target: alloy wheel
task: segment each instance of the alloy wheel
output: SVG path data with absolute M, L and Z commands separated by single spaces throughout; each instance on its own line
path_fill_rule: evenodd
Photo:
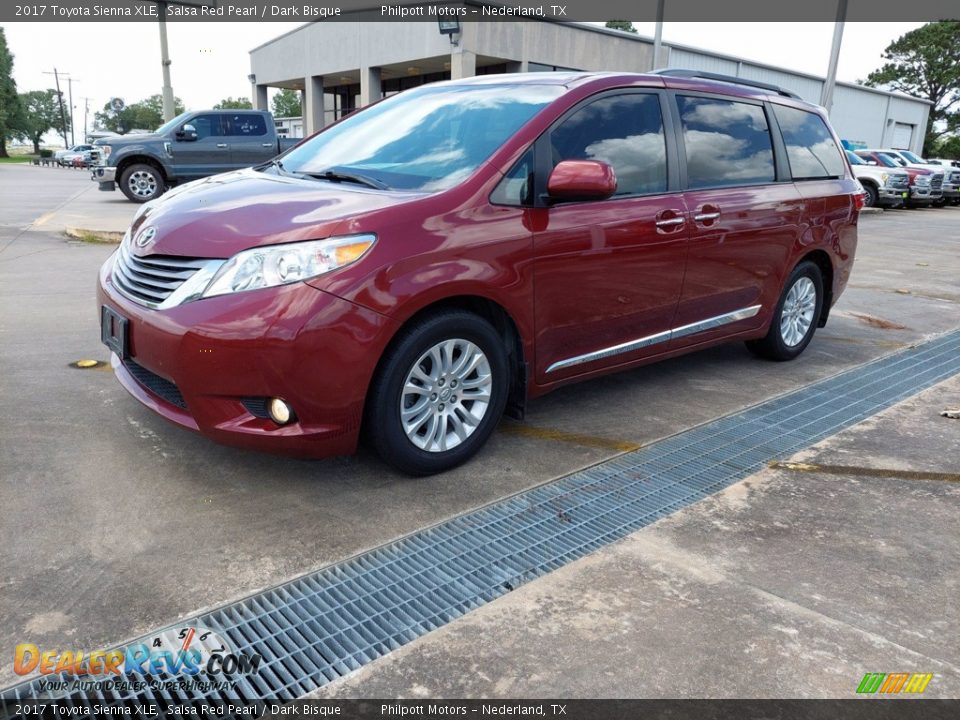
M 803 341 L 812 326 L 817 303 L 817 294 L 816 287 L 811 279 L 805 276 L 801 276 L 797 279 L 788 292 L 783 304 L 780 320 L 780 330 L 783 341 L 788 347 L 795 347 Z

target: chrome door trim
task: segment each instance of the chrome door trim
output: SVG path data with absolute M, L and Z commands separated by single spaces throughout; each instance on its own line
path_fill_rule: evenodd
M 630 352 L 674 339 L 717 328 L 727 324 L 754 317 L 759 313 L 762 305 L 754 305 L 659 333 L 559 361 L 549 366 L 545 371 L 548 373 L 586 363 Z

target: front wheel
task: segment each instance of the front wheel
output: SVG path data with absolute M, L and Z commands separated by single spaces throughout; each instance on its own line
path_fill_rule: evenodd
M 160 171 L 151 165 L 142 163 L 132 165 L 125 169 L 120 178 L 120 189 L 129 200 L 138 203 L 143 203 L 155 199 L 163 193 L 165 188 L 164 179 Z
M 778 361 L 791 360 L 801 354 L 811 340 L 821 313 L 823 298 L 823 278 L 819 267 L 813 262 L 805 261 L 796 266 L 788 278 L 777 306 L 767 335 L 763 339 L 746 342 L 747 346 L 755 355 Z
M 445 471 L 466 461 L 484 445 L 502 416 L 509 388 L 508 358 L 504 342 L 487 321 L 469 312 L 455 310 L 442 312 L 424 319 L 402 333 L 387 352 L 372 386 L 367 407 L 367 432 L 377 452 L 384 460 L 403 472 L 413 475 L 426 475 Z
M 865 207 L 872 208 L 878 206 L 879 198 L 878 190 L 867 182 L 863 186 L 865 192 L 864 203 Z

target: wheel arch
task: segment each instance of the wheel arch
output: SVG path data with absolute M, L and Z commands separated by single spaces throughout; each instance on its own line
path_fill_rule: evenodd
M 469 294 L 460 294 L 436 300 L 414 311 L 401 322 L 385 345 L 376 364 L 372 378 L 376 378 L 382 370 L 382 365 L 391 348 L 406 329 L 429 316 L 445 310 L 462 310 L 476 315 L 488 321 L 504 341 L 510 366 L 510 383 L 505 414 L 516 419 L 523 419 L 526 406 L 528 375 L 528 363 L 523 339 L 516 321 L 503 305 L 487 297 Z M 364 403 L 364 418 L 366 418 L 373 380 L 371 378 Z
M 806 253 L 798 260 L 797 265 L 803 262 L 808 261 L 813 262 L 820 270 L 823 282 L 824 297 L 821 306 L 820 318 L 818 318 L 817 327 L 824 327 L 828 319 L 833 300 L 834 267 L 829 255 L 824 249 L 815 249 Z
M 126 169 L 134 164 L 146 164 L 152 166 L 159 172 L 165 183 L 169 184 L 169 179 L 165 170 L 161 162 L 149 155 L 141 154 L 136 154 L 128 157 L 124 157 L 117 165 L 115 178 L 119 181 Z

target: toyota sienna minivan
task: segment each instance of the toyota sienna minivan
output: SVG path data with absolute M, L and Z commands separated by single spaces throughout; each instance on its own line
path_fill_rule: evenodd
M 429 474 L 461 464 L 481 448 L 504 413 L 521 418 L 527 401 L 564 385 L 735 340 L 772 360 L 791 360 L 806 348 L 848 282 L 857 242 L 857 220 L 864 198 L 822 110 L 775 86 L 681 70 L 652 74 L 539 73 L 485 76 L 421 86 L 381 101 L 339 121 L 267 164 L 188 183 L 141 207 L 121 245 L 100 271 L 98 297 L 102 339 L 111 350 L 116 376 L 132 396 L 167 419 L 224 444 L 313 457 L 353 453 L 362 433 L 385 460 L 408 474 Z

